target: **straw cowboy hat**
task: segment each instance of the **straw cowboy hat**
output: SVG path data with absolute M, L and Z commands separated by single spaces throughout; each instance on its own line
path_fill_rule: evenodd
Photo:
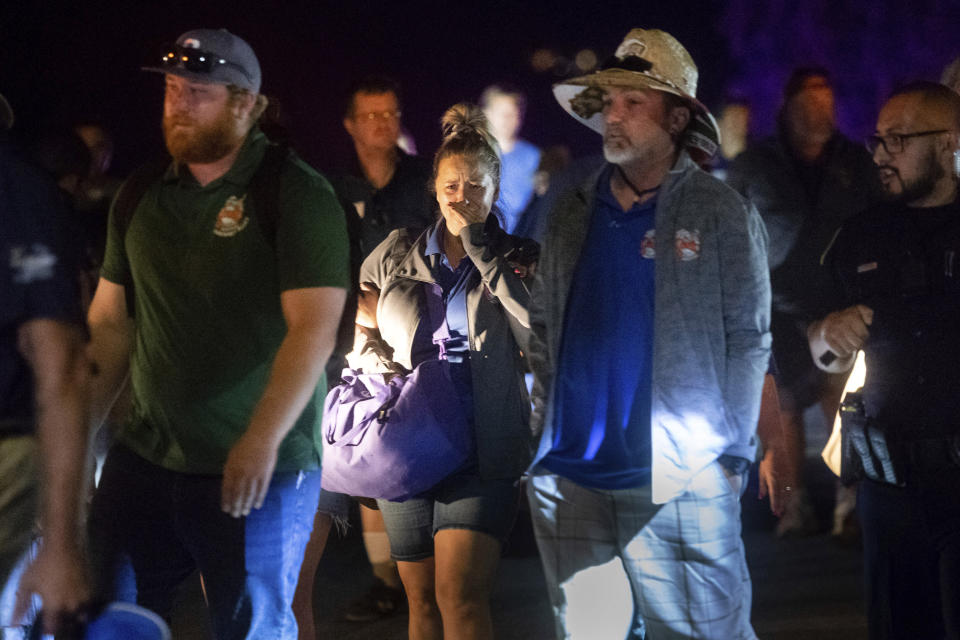
M 698 162 L 713 157 L 719 146 L 720 132 L 715 119 L 706 107 L 696 99 L 698 69 L 687 51 L 672 35 L 660 30 L 631 29 L 613 56 L 598 71 L 569 79 L 555 85 L 553 89 L 556 99 L 570 115 L 597 132 L 603 133 L 602 101 L 606 87 L 654 89 L 679 96 L 687 102 L 693 116 L 684 135 L 684 144 Z

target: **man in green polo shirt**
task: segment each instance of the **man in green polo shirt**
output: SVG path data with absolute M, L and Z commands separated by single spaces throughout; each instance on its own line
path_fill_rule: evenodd
M 260 67 L 248 43 L 224 30 L 195 30 L 183 34 L 150 71 L 165 73 L 163 131 L 173 161 L 163 175 L 147 188 L 130 215 L 112 211 L 106 255 L 90 314 L 91 356 L 98 370 L 91 401 L 93 416 L 103 417 L 129 371 L 134 407 L 107 459 L 91 510 L 91 538 L 103 595 L 133 600 L 168 617 L 174 587 L 197 567 L 202 573 L 217 638 L 297 637 L 290 605 L 319 494 L 320 424 L 325 386 L 324 365 L 331 352 L 349 281 L 347 238 L 343 213 L 326 179 L 292 156 L 282 161 L 276 202 L 256 202 L 252 185 L 270 144 L 255 124 L 267 102 L 260 94 Z

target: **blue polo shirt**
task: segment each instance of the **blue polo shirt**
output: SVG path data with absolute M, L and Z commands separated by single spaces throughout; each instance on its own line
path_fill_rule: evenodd
M 600 489 L 638 488 L 651 482 L 651 396 L 654 293 L 654 237 L 655 199 L 624 212 L 610 190 L 611 167 L 600 176 L 591 223 L 573 279 L 568 300 L 555 381 L 553 446 L 541 463 L 548 470 L 585 486 Z
M 443 300 L 446 320 L 450 337 L 446 344 L 447 358 L 450 363 L 451 377 L 468 420 L 472 424 L 472 383 L 469 359 L 469 331 L 466 296 L 477 270 L 470 258 L 465 256 L 458 265 L 451 265 L 442 249 L 441 240 L 446 227 L 442 218 L 431 229 L 427 238 L 425 251 L 436 285 L 424 285 L 437 287 Z M 416 332 L 412 349 L 414 366 L 428 357 L 436 359 L 437 349 L 432 343 L 434 327 L 430 327 L 428 322 L 421 322 Z M 425 308 L 422 318 L 428 318 Z

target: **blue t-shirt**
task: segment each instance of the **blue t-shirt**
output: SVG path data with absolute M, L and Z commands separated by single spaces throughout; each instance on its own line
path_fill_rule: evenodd
M 650 483 L 651 449 L 651 396 L 654 293 L 654 237 L 655 199 L 624 212 L 609 189 L 611 170 L 606 170 L 599 180 L 592 220 L 573 279 L 568 300 L 555 382 L 553 447 L 540 463 L 548 470 L 588 487 L 603 489 L 635 488 Z
M 512 150 L 508 153 L 502 154 L 501 159 L 501 168 L 500 191 L 496 205 L 504 217 L 504 229 L 509 233 L 513 233 L 522 214 L 532 199 L 534 187 L 533 177 L 539 165 L 540 159 L 540 150 L 532 144 L 523 140 L 517 140 Z

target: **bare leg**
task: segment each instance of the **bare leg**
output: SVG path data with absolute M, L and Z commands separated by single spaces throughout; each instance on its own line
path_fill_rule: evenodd
M 784 513 L 777 525 L 776 532 L 778 537 L 790 535 L 809 535 L 815 533 L 819 527 L 805 488 L 804 470 L 806 449 L 806 442 L 802 408 L 798 407 L 793 395 L 788 389 L 778 389 L 781 406 L 781 420 L 783 431 L 785 452 L 789 461 L 788 466 L 792 469 L 793 487 L 790 498 L 785 504 Z
M 489 602 L 500 557 L 501 545 L 497 539 L 487 534 L 461 529 L 444 529 L 435 534 L 436 572 L 436 590 L 437 600 L 442 616 L 445 640 L 493 640 L 493 628 Z
M 315 516 L 313 530 L 306 547 L 292 606 L 298 624 L 298 640 L 316 640 L 316 632 L 314 623 L 313 600 L 314 585 L 317 568 L 323 553 L 332 524 L 332 519 L 330 515 L 318 511 Z
M 444 637 L 440 613 L 436 601 L 435 559 L 431 557 L 423 560 L 411 562 L 397 561 L 399 573 L 407 595 L 409 611 L 408 636 L 410 640 L 440 640 Z

